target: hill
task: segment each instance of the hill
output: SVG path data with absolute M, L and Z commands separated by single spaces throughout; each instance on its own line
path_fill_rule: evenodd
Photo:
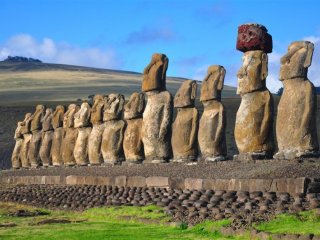
M 123 94 L 128 98 L 131 93 L 135 91 L 141 91 L 141 81 L 142 77 L 141 73 L 126 71 L 93 68 L 87 67 L 58 64 L 54 64 L 37 62 L 20 62 L 2 61 L 0 64 L 0 106 L 19 105 L 23 103 L 24 105 L 29 103 L 33 105 L 36 103 L 58 101 L 68 102 L 80 99 L 86 99 L 90 95 L 99 93 L 104 94 L 114 92 Z M 167 77 L 167 88 L 173 95 L 180 86 L 182 81 L 186 80 L 185 78 Z M 235 93 L 236 89 L 233 87 L 225 86 L 223 93 L 223 97 L 237 97 Z

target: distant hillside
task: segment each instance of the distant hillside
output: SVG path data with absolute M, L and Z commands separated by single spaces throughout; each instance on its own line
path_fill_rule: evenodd
M 86 99 L 90 95 L 99 93 L 106 94 L 113 92 L 124 94 L 128 98 L 133 91 L 141 91 L 141 83 L 142 77 L 141 73 L 126 71 L 93 68 L 89 67 L 76 66 L 60 64 L 53 64 L 37 62 L 25 62 L 3 61 L 0 64 L 0 105 L 11 105 L 32 104 L 51 101 L 67 102 L 74 101 L 78 99 Z M 173 95 L 180 86 L 182 81 L 186 80 L 185 78 L 167 77 L 167 88 Z M 239 97 L 235 94 L 237 88 L 225 86 L 223 93 L 223 97 Z M 199 85 L 198 91 L 201 89 Z
M 12 57 L 13 56 L 8 56 L 7 58 L 2 61 L 7 62 L 37 62 L 39 63 L 43 62 L 38 59 L 24 57 L 20 56 L 16 56 Z

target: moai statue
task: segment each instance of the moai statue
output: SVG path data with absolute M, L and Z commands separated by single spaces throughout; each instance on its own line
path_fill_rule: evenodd
M 101 150 L 104 161 L 104 163 L 113 165 L 120 164 L 124 161 L 123 144 L 123 140 L 125 128 L 125 122 L 121 119 L 125 100 L 123 95 L 119 94 L 111 94 L 105 98 L 103 119 L 105 123 L 105 128 L 102 137 L 102 141 Z
M 123 145 L 126 162 L 128 164 L 142 163 L 144 159 L 144 150 L 143 146 L 141 133 L 142 129 L 142 115 L 144 110 L 145 104 L 145 97 L 143 93 L 134 92 L 130 97 L 129 101 L 124 107 L 124 119 L 126 120 L 127 126 L 124 134 L 124 138 Z
M 227 152 L 226 145 L 226 135 L 225 137 L 226 121 L 225 110 L 223 105 L 221 102 L 221 92 L 223 88 L 224 84 L 224 80 L 226 72 L 223 66 L 217 65 L 213 65 L 208 68 L 208 72 L 205 78 L 202 83 L 200 100 L 204 106 L 204 110 L 200 120 L 198 138 L 199 145 L 202 156 L 202 158 L 207 162 L 225 161 Z
M 91 116 L 90 121 L 93 127 L 91 133 L 89 137 L 88 148 L 88 153 L 89 161 L 90 165 L 100 165 L 103 161 L 101 150 L 102 135 L 105 127 L 105 125 L 103 122 L 104 96 L 100 95 L 95 95 L 93 99 L 93 105 L 91 109 Z
M 64 115 L 63 124 L 64 131 L 64 135 L 61 147 L 61 153 L 64 165 L 69 166 L 73 166 L 76 164 L 74 156 L 74 149 L 78 131 L 74 126 L 74 116 L 79 109 L 79 107 L 75 104 L 70 104 L 68 108 L 68 109 Z
M 280 80 L 282 81 L 284 88 L 278 107 L 278 112 L 276 124 L 276 133 L 279 151 L 273 157 L 277 159 L 292 159 L 302 157 L 314 157 L 318 155 L 318 143 L 316 122 L 317 98 L 314 86 L 307 78 L 308 67 L 311 65 L 314 48 L 313 43 L 306 41 L 300 41 L 291 43 L 288 49 L 288 53 L 281 58 Z
M 29 168 L 30 166 L 28 155 L 30 145 L 31 137 L 32 139 L 31 126 L 32 115 L 31 113 L 27 113 L 22 123 L 21 124 L 21 133 L 23 137 L 23 142 L 21 147 L 20 154 L 21 164 L 23 168 Z
M 272 52 L 272 39 L 264 26 L 257 24 L 246 24 L 240 26 L 238 32 L 237 49 L 244 52 L 243 60 L 243 64 L 237 75 L 238 79 L 238 85 L 237 92 L 241 97 L 241 103 L 236 116 L 236 122 L 234 132 L 236 143 L 240 154 L 234 156 L 234 160 L 246 161 L 271 158 L 274 151 L 273 124 L 273 99 L 271 94 L 266 87 L 266 78 L 268 74 L 268 58 L 267 53 Z
M 64 135 L 63 122 L 65 110 L 64 106 L 60 105 L 58 105 L 55 110 L 52 117 L 52 126 L 54 130 L 52 143 L 51 152 L 52 165 L 55 166 L 59 166 L 63 165 L 63 162 L 61 152 L 61 147 Z
M 11 160 L 13 169 L 17 169 L 21 168 L 21 161 L 20 156 L 21 150 L 23 143 L 23 136 L 21 131 L 22 129 L 22 123 L 24 122 L 18 122 L 17 124 L 17 128 L 16 128 L 14 137 L 15 141 L 15 146 L 12 155 Z
M 42 124 L 43 118 L 45 114 L 45 106 L 41 105 L 37 105 L 36 110 L 33 114 L 31 118 L 32 118 L 31 123 L 31 127 L 32 137 L 30 143 L 29 149 L 28 156 L 31 166 L 31 168 L 36 168 L 40 166 L 40 159 L 39 152 L 41 144 L 42 136 Z
M 172 136 L 171 140 L 173 155 L 173 162 L 191 162 L 196 161 L 197 157 L 197 145 L 198 123 L 199 117 L 198 110 L 195 108 L 194 103 L 196 97 L 197 89 L 197 85 L 196 81 L 188 80 L 189 81 L 184 81 L 174 97 L 174 106 L 177 111 L 176 117 L 172 125 Z
M 157 53 L 152 56 L 151 63 L 144 69 L 142 85 L 142 91 L 147 93 L 147 102 L 145 110 L 143 114 L 142 139 L 144 146 L 145 159 L 144 163 L 163 163 L 168 161 L 172 157 L 171 140 L 171 128 L 173 104 L 173 97 L 166 89 L 166 73 L 169 61 L 166 55 Z
M 74 152 L 74 157 L 77 164 L 78 165 L 88 165 L 89 161 L 88 156 L 88 142 L 90 134 L 92 129 L 90 123 L 90 118 L 91 110 L 90 106 L 87 102 L 83 102 L 80 109 L 74 116 L 74 127 L 78 129 L 78 133 L 75 145 Z
M 39 153 L 40 158 L 44 167 L 49 167 L 47 166 L 52 165 L 51 156 L 51 150 L 53 137 L 54 133 L 52 125 L 53 109 L 51 108 L 47 108 L 45 114 L 45 115 L 42 121 L 42 138 L 41 145 Z

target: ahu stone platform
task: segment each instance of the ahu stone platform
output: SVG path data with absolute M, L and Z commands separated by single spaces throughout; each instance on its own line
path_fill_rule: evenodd
M 146 164 L 130 166 L 108 166 L 58 167 L 31 169 L 9 170 L 0 172 L 0 183 L 13 184 L 27 184 L 25 185 L 38 184 L 71 185 L 100 185 L 124 187 L 152 187 L 174 189 L 195 189 L 235 191 L 287 192 L 293 195 L 300 193 L 320 193 L 320 167 L 319 162 L 315 159 L 310 160 L 282 161 L 266 160 L 246 163 L 235 161 L 208 163 L 201 162 L 192 165 L 188 165 L 179 163 L 161 164 Z

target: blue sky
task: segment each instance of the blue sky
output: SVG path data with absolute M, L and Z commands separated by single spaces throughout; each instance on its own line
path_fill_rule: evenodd
M 129 0 L 125 1 L 93 0 L 0 0 L 0 20 L 1 24 L 0 39 L 0 60 L 4 59 L 8 55 L 19 55 L 38 58 L 46 62 L 71 64 L 142 72 L 149 61 L 152 53 L 157 52 L 165 53 L 169 58 L 168 75 L 202 80 L 209 65 L 216 64 L 223 65 L 227 70 L 225 84 L 236 86 L 236 73 L 240 66 L 242 53 L 235 49 L 238 25 L 249 22 L 256 22 L 265 25 L 272 36 L 274 46 L 273 53 L 269 55 L 269 75 L 267 82 L 269 89 L 275 92 L 281 85 L 278 79 L 279 59 L 285 53 L 290 42 L 298 40 L 312 40 L 315 44 L 315 50 L 313 64 L 309 72 L 309 79 L 320 86 L 320 23 L 319 19 L 320 5 L 316 0 L 295 1 L 283 0 L 240 1 L 178 0 L 151 0 L 147 1 Z

